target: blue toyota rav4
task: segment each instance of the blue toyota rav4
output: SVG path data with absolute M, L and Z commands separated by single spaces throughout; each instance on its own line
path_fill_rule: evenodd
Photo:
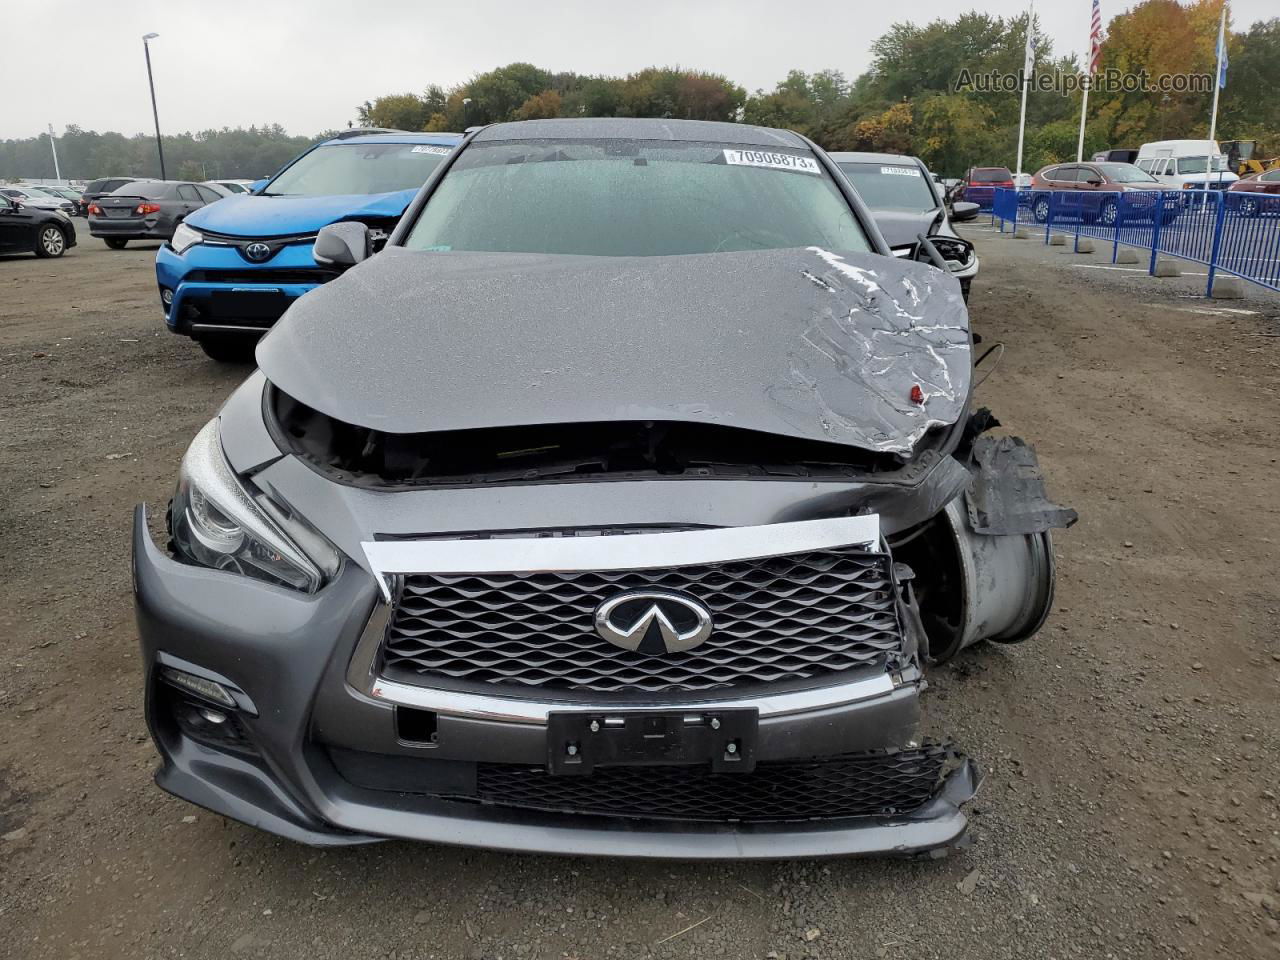
M 461 135 L 398 132 L 370 133 L 352 131 L 318 144 L 292 161 L 250 195 L 234 195 L 196 211 L 184 220 L 156 257 L 157 282 L 167 324 L 171 331 L 194 338 L 214 360 L 233 362 L 250 359 L 258 337 L 269 329 L 295 299 L 336 275 L 336 271 L 317 264 L 313 257 L 313 242 L 319 229 L 337 221 L 358 221 L 369 226 L 377 249 L 430 174 L 461 140 Z

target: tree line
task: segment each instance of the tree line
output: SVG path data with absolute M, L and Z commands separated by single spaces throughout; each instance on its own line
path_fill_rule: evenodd
M 434 84 L 421 91 L 378 96 L 356 108 L 359 124 L 410 130 L 456 131 L 491 122 L 559 117 L 663 117 L 752 123 L 798 130 L 830 150 L 864 150 L 916 154 L 941 175 L 958 175 L 971 164 L 1014 165 L 1020 97 L 1015 90 L 956 89 L 961 74 L 1015 74 L 1022 68 L 1028 15 L 1004 18 L 974 11 L 924 24 L 897 23 L 873 43 L 871 68 L 851 80 L 836 68 L 810 73 L 794 69 L 772 89 L 750 93 L 723 75 L 682 68 L 653 67 L 622 77 L 553 72 L 528 63 L 513 63 L 478 75 L 449 89 Z M 1217 21 L 1223 0 L 1146 0 L 1109 21 L 1100 68 L 1152 75 L 1214 72 Z M 1259 157 L 1280 156 L 1280 17 L 1230 32 L 1228 84 L 1220 96 L 1218 139 L 1256 139 Z M 1094 90 L 1090 95 L 1086 153 L 1110 147 L 1134 147 L 1154 139 L 1207 137 L 1211 92 L 1163 93 Z M 169 175 L 195 179 L 266 176 L 317 138 L 289 137 L 278 124 L 244 129 L 211 130 L 164 138 Z M 153 137 L 87 132 L 71 126 L 57 142 L 65 176 L 158 175 Z M 1028 99 L 1024 170 L 1075 157 L 1081 94 L 1033 90 Z M 48 136 L 0 142 L 0 177 L 53 176 Z M 1037 72 L 1077 73 L 1075 55 L 1058 55 L 1033 21 L 1038 43 Z

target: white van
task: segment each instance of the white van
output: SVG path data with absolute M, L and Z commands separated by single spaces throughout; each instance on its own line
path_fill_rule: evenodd
M 1221 151 L 1217 142 L 1209 140 L 1168 140 L 1143 144 L 1138 151 L 1137 166 L 1163 183 L 1179 188 L 1204 188 L 1206 177 L 1206 166 L 1210 153 L 1213 158 L 1209 178 L 1211 188 L 1227 189 L 1239 177 L 1228 170 L 1227 158 Z

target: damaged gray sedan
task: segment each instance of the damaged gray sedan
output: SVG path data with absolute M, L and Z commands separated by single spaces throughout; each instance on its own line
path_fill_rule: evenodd
M 1069 525 L 1075 514 L 1048 501 L 1031 448 L 988 432 L 990 415 L 972 412 L 972 339 L 959 285 L 943 264 L 895 260 L 863 204 L 823 152 L 798 134 L 743 125 L 654 120 L 551 120 L 488 126 L 468 138 L 426 183 L 384 249 L 374 257 L 363 224 L 335 224 L 320 233 L 315 256 L 347 273 L 296 302 L 257 349 L 259 367 L 190 445 L 167 516 L 168 543 L 156 544 L 142 506 L 134 518 L 134 576 L 151 730 L 162 757 L 161 787 L 218 813 L 309 844 L 330 845 L 399 838 L 537 852 L 693 859 L 938 852 L 962 841 L 980 770 L 955 744 L 924 734 L 920 703 L 925 668 L 980 640 L 1015 641 L 1034 635 L 1050 609 L 1054 579 L 1050 528 Z

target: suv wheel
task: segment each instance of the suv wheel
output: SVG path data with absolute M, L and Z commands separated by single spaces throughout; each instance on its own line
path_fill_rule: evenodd
M 1260 214 L 1260 205 L 1256 199 L 1248 196 L 1243 196 L 1240 201 L 1237 208 L 1239 215 L 1246 217 L 1253 217 Z
M 66 249 L 66 237 L 61 228 L 52 224 L 40 228 L 35 249 L 36 256 L 43 258 L 57 258 L 62 256 Z
M 254 353 L 258 338 L 228 334 L 220 336 L 215 335 L 198 341 L 201 348 L 209 358 L 221 363 L 241 364 L 254 362 Z
M 109 248 L 117 250 L 124 249 L 128 241 L 123 238 L 104 238 L 104 241 Z
M 1035 198 L 1033 202 L 1033 212 L 1035 219 L 1038 223 L 1045 223 L 1049 219 L 1050 207 L 1050 199 L 1046 196 L 1042 195 Z
M 1102 224 L 1108 227 L 1114 227 L 1117 221 L 1118 207 L 1116 200 L 1106 200 L 1101 208 L 1098 218 Z

